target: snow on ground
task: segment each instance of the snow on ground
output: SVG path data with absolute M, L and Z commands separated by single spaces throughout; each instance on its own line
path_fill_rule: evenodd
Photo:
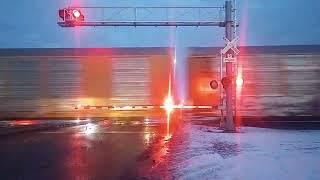
M 170 142 L 167 143 L 168 152 L 163 161 L 153 168 L 147 176 L 151 179 L 243 179 L 247 180 L 252 179 L 264 179 L 268 180 L 273 179 L 316 179 L 320 179 L 320 130 L 283 130 L 269 129 L 245 127 L 241 128 L 241 133 L 222 133 L 214 127 L 199 125 L 195 125 L 188 123 L 174 134 Z

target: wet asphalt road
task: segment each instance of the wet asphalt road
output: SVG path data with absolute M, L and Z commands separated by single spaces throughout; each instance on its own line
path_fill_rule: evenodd
M 142 118 L 129 121 L 127 120 L 117 120 L 89 121 L 83 125 L 69 127 L 24 133 L 12 136 L 0 137 L 0 179 L 60 179 L 64 180 L 77 179 L 81 180 L 94 179 L 135 179 L 130 173 L 142 163 L 139 160 L 156 139 L 163 138 L 167 135 L 168 131 L 166 123 L 166 119 L 151 119 Z
M 168 136 L 174 135 L 177 128 L 183 126 L 183 121 L 192 121 L 193 124 L 198 124 L 212 126 L 218 126 L 218 121 L 212 121 L 214 118 L 207 116 L 197 115 L 187 116 L 183 115 L 183 120 L 174 117 L 170 121 L 170 126 L 167 126 L 167 118 L 129 118 L 98 120 L 81 120 L 81 122 L 61 121 L 34 121 L 30 120 L 1 122 L 0 131 L 9 127 L 11 128 L 27 126 L 37 126 L 40 124 L 50 124 L 53 128 L 49 128 L 21 133 L 14 133 L 11 135 L 0 136 L 0 179 L 30 179 L 34 180 L 39 179 L 70 180 L 111 179 L 143 179 L 150 169 L 154 169 L 170 151 L 168 144 L 172 143 L 175 138 L 168 139 Z M 69 127 L 61 127 L 61 124 L 69 124 Z M 56 124 L 60 128 L 55 128 Z

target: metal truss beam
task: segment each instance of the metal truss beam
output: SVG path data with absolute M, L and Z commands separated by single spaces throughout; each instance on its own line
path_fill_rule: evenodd
M 58 21 L 58 25 L 62 27 L 89 26 L 155 26 L 153 27 L 162 26 L 196 26 L 210 26 L 225 27 L 224 14 L 224 7 L 69 7 L 66 9 L 76 9 L 81 11 L 84 16 L 85 21 L 70 21 L 64 20 Z
M 202 26 L 210 26 L 225 27 L 225 22 L 182 22 L 184 21 L 176 22 L 171 21 L 165 22 L 117 22 L 103 21 L 97 22 L 99 21 L 95 22 L 58 22 L 58 25 L 62 27 L 66 27 L 85 26 L 132 26 L 136 27 L 141 26 L 151 26 L 155 27 L 166 26 L 176 26 L 174 27 L 183 26 L 197 26 L 195 27 Z

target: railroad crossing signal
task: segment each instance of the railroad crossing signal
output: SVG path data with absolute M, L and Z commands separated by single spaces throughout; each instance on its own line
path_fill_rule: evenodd
M 83 10 L 86 9 L 93 9 L 102 13 L 105 14 L 105 10 L 113 10 L 117 7 L 79 7 L 67 8 L 59 10 L 59 16 L 63 20 L 57 23 L 62 27 L 91 26 L 93 27 L 98 26 L 153 26 L 202 26 L 212 26 L 225 27 L 225 35 L 226 47 L 220 51 L 226 63 L 226 77 L 230 78 L 233 74 L 232 67 L 233 69 L 233 62 L 236 62 L 236 55 L 240 52 L 237 48 L 237 44 L 238 38 L 236 38 L 231 41 L 236 23 L 234 18 L 235 10 L 231 0 L 227 0 L 224 7 L 149 7 L 136 7 L 134 8 L 120 7 L 120 9 L 129 9 L 130 12 L 127 19 L 123 20 L 117 16 L 114 22 L 108 18 L 104 18 L 94 21 L 87 20 L 79 9 Z M 232 106 L 233 98 L 232 83 L 230 87 L 229 79 L 225 79 L 226 105 L 225 107 L 226 111 L 226 123 L 222 126 L 225 130 L 235 132 L 235 126 L 233 120 L 234 115 Z M 198 14 L 198 18 L 189 18 L 182 20 L 177 19 L 173 21 L 170 17 L 168 12 L 179 9 L 184 9 L 190 12 L 190 9 Z M 220 20 L 216 21 L 211 18 L 207 20 L 203 20 L 202 13 L 210 9 L 219 10 L 224 9 L 225 15 L 225 21 Z M 138 11 L 143 10 L 150 12 L 150 13 L 155 12 L 154 9 L 163 10 L 165 15 L 164 21 L 162 18 L 156 18 L 152 20 L 148 19 L 141 19 Z M 216 83 L 212 82 L 211 86 L 216 89 Z M 220 76 L 222 79 L 222 66 L 220 66 Z M 224 117 L 222 112 L 222 121 L 224 121 Z M 186 15 L 183 12 L 183 17 Z
M 236 55 L 239 54 L 240 51 L 239 50 L 237 47 L 238 38 L 236 38 L 231 41 L 228 38 L 224 37 L 225 43 L 226 41 L 226 47 L 221 50 L 221 54 L 223 57 L 223 62 L 228 63 L 236 63 L 237 60 Z
M 231 41 L 228 38 L 224 37 L 224 39 L 226 43 L 225 49 L 224 47 L 221 51 L 221 54 L 225 54 L 230 50 L 232 50 L 234 53 L 236 55 L 240 53 L 240 51 L 237 47 L 237 43 L 239 39 L 238 37 L 237 37 Z
M 79 9 L 71 8 L 63 8 L 65 9 L 61 9 L 57 12 L 59 13 L 59 17 L 65 22 L 69 24 L 70 27 L 74 26 L 74 23 L 80 22 L 84 21 L 84 16 L 80 10 Z
M 212 80 L 210 83 L 210 85 L 211 89 L 215 90 L 216 89 L 220 86 L 219 85 L 217 81 L 216 80 Z
M 107 26 L 111 27 L 126 26 L 136 27 L 141 26 L 151 26 L 158 27 L 169 26 L 173 27 L 184 26 L 192 26 L 196 27 L 203 26 L 210 26 L 225 27 L 225 22 L 220 14 L 224 9 L 224 7 L 220 6 L 193 7 L 183 6 L 177 7 L 171 6 L 149 7 L 145 6 L 139 7 L 129 7 L 126 6 L 122 7 L 70 7 L 62 9 L 58 12 L 61 18 L 58 22 L 58 25 L 62 27 L 68 27 L 89 26 L 93 27 L 100 26 Z M 85 19 L 81 17 L 82 13 L 85 17 Z M 173 14 L 169 12 L 175 12 Z M 77 20 L 74 18 L 78 17 Z

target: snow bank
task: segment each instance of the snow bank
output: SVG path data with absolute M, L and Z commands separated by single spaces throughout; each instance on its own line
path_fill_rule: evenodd
M 242 128 L 240 133 L 233 134 L 231 133 L 222 133 L 213 127 L 198 125 L 188 124 L 178 131 L 168 144 L 169 152 L 165 160 L 157 167 L 152 172 L 154 177 L 163 177 L 159 179 L 258 179 L 264 179 L 268 180 L 273 179 L 320 179 L 320 131 L 282 130 L 255 128 Z M 165 174 L 165 176 L 160 175 Z

